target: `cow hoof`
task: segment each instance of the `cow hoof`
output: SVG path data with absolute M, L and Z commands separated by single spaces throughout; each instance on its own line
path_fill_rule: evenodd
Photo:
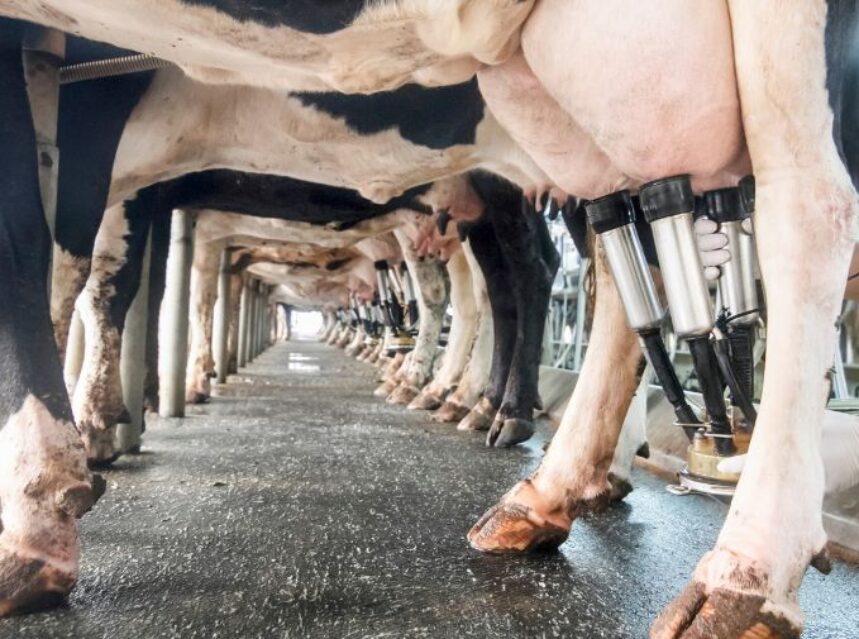
M 443 401 L 441 396 L 437 395 L 428 389 L 424 389 L 410 403 L 407 408 L 410 410 L 435 410 L 441 407 Z
M 373 391 L 373 395 L 382 398 L 386 398 L 396 387 L 396 383 L 392 381 L 385 381 Z
M 37 558 L 31 557 L 0 544 L 0 617 L 37 611 L 55 607 L 60 604 L 76 582 L 76 567 L 68 561 L 57 560 L 47 555 L 41 555 Z
M 765 565 L 727 549 L 718 549 L 707 554 L 698 565 L 692 582 L 661 613 L 651 628 L 651 639 L 726 639 L 730 638 L 753 639 L 798 639 L 802 629 L 802 615 L 792 595 L 779 596 L 770 586 Z M 812 560 L 812 565 L 826 573 L 830 567 L 825 551 Z
M 499 448 L 506 448 L 526 441 L 532 437 L 535 431 L 535 427 L 533 421 L 519 418 L 510 418 L 504 419 L 497 415 L 488 433 L 486 442 L 487 446 Z
M 781 617 L 764 610 L 770 607 L 765 596 L 748 594 L 725 589 L 716 589 L 707 594 L 705 585 L 699 582 L 693 582 L 663 611 L 651 629 L 650 639 L 799 639 L 802 630 Z
M 387 399 L 387 402 L 396 405 L 407 405 L 418 395 L 419 390 L 416 388 L 406 384 L 401 384 L 391 393 Z
M 557 509 L 549 510 L 528 479 L 516 485 L 502 500 L 483 515 L 468 533 L 467 537 L 470 544 L 474 549 L 484 552 L 497 554 L 548 551 L 557 549 L 568 537 L 571 521 Z
M 435 421 L 442 423 L 459 422 L 468 414 L 470 409 L 466 406 L 448 400 L 443 403 L 440 409 L 433 414 L 432 419 Z
M 621 501 L 629 494 L 633 491 L 633 486 L 627 478 L 620 477 L 609 471 L 607 479 L 610 485 L 609 500 L 610 503 L 616 503 Z
M 482 398 L 457 425 L 457 429 L 461 431 L 483 431 L 487 430 L 491 427 L 497 411 L 486 398 Z

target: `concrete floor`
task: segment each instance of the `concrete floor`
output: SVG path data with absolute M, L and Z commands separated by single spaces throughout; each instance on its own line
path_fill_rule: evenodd
M 467 435 L 371 397 L 375 369 L 346 358 L 340 350 L 314 343 L 296 342 L 272 348 L 219 392 L 209 405 L 191 408 L 186 420 L 150 420 L 142 455 L 122 458 L 106 476 L 110 491 L 82 522 L 82 575 L 67 608 L 0 622 L 0 637 L 32 638 L 69 637 L 610 637 L 644 637 L 658 610 L 678 592 L 717 534 L 725 508 L 708 497 L 671 497 L 659 480 L 639 471 L 635 490 L 620 507 L 576 523 L 574 533 L 558 554 L 534 557 L 492 557 L 472 552 L 463 538 L 468 528 L 503 492 L 538 463 L 543 439 L 509 452 L 484 448 L 481 435 Z M 811 571 L 801 592 L 809 639 L 859 638 L 859 571 L 839 564 L 828 578 Z

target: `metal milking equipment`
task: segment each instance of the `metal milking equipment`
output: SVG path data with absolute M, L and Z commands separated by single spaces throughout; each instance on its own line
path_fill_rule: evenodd
M 716 494 L 731 494 L 739 475 L 719 470 L 719 464 L 730 456 L 747 452 L 756 414 L 753 404 L 754 359 L 752 354 L 759 316 L 755 276 L 754 245 L 747 220 L 750 216 L 748 179 L 743 187 L 707 192 L 697 208 L 689 176 L 676 176 L 644 184 L 639 192 L 641 210 L 651 229 L 675 335 L 687 343 L 705 407 L 700 417 L 689 405 L 660 335 L 664 314 L 636 229 L 636 200 L 625 190 L 585 204 L 589 221 L 601 241 L 631 327 L 636 331 L 676 416 L 676 423 L 690 438 L 686 468 L 680 474 L 681 485 L 687 489 Z M 720 309 L 714 307 L 704 272 L 693 225 L 696 208 L 714 220 L 727 238 L 731 259 L 721 267 L 718 283 Z M 725 398 L 726 386 L 730 391 L 730 409 Z
M 392 355 L 398 352 L 408 352 L 414 348 L 414 338 L 405 325 L 405 312 L 402 304 L 398 298 L 394 288 L 400 289 L 403 294 L 408 295 L 403 289 L 410 287 L 411 283 L 407 278 L 407 274 L 401 277 L 399 282 L 390 269 L 386 260 L 380 260 L 375 263 L 383 323 L 385 328 L 384 335 L 384 350 L 386 354 Z M 407 285 L 402 282 L 408 281 Z

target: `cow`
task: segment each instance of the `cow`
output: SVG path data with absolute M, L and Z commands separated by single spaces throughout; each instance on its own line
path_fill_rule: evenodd
M 109 463 L 117 456 L 112 442 L 115 423 L 126 418 L 118 375 L 120 338 L 126 313 L 136 293 L 142 256 L 150 226 L 154 237 L 164 232 L 173 208 L 202 209 L 217 205 L 234 213 L 204 226 L 209 239 L 232 235 L 239 224 L 269 242 L 286 241 L 331 247 L 346 246 L 364 238 L 389 232 L 418 216 L 426 215 L 431 208 L 418 199 L 423 195 L 431 197 L 432 189 L 420 187 L 383 205 L 376 205 L 347 190 L 323 186 L 286 178 L 222 171 L 198 173 L 143 189 L 132 199 L 108 209 L 97 240 L 93 271 L 76 305 L 86 330 L 86 360 L 72 395 L 74 412 L 92 463 Z M 163 250 L 153 250 L 152 271 L 150 297 L 150 325 L 155 325 L 164 281 L 164 242 L 157 242 Z M 430 356 L 414 364 L 414 375 L 423 378 L 429 374 Z M 205 245 L 197 257 L 201 263 L 220 259 L 220 249 L 206 252 Z M 151 335 L 148 349 L 148 369 L 154 372 L 157 343 Z M 416 273 L 434 269 L 431 262 L 413 266 Z M 156 403 L 152 379 L 147 392 L 151 404 Z M 424 352 L 437 341 L 437 337 L 427 336 Z M 199 264 L 201 269 L 211 271 L 212 264 Z M 198 343 L 204 336 L 193 334 Z M 201 352 L 203 362 L 210 358 Z M 336 265 L 335 257 L 328 263 Z
M 732 505 L 714 550 L 702 559 L 687 590 L 664 611 L 652 628 L 652 637 L 796 636 L 802 619 L 795 596 L 808 565 L 827 570 L 822 522 L 823 471 L 819 451 L 820 430 L 835 337 L 834 328 L 855 233 L 857 198 L 843 159 L 845 66 L 855 27 L 855 3 L 739 2 L 692 4 L 670 1 L 636 10 L 607 3 L 544 0 L 537 4 L 523 31 L 523 55 L 505 65 L 479 72 L 481 87 L 491 109 L 563 191 L 590 198 L 679 173 L 691 174 L 696 189 L 728 185 L 751 168 L 756 173 L 758 192 L 754 222 L 761 271 L 768 296 L 768 359 L 755 436 Z M 587 360 L 559 431 L 534 476 L 513 488 L 468 534 L 473 547 L 497 553 L 558 545 L 566 536 L 575 517 L 603 502 L 608 491 L 607 470 L 622 419 L 637 383 L 640 353 L 598 244 L 595 253 L 598 294 Z M 555 150 L 571 147 L 577 141 L 577 162 L 601 162 L 603 170 L 576 185 L 580 173 Z M 573 24 L 589 25 L 572 39 L 563 31 Z M 667 30 L 673 35 L 662 47 L 651 46 Z M 527 114 L 532 109 L 544 109 L 542 123 Z
M 441 82 L 445 72 L 469 66 L 470 58 L 496 63 L 511 59 L 521 21 L 528 20 L 522 33 L 524 60 L 538 82 L 525 84 L 536 91 L 511 91 L 493 105 L 507 125 L 535 143 L 528 149 L 549 168 L 552 145 L 560 139 L 579 142 L 584 160 L 604 162 L 605 171 L 592 182 L 576 184 L 574 164 L 556 161 L 547 174 L 566 192 L 591 198 L 676 173 L 690 173 L 698 188 L 720 185 L 751 166 L 760 178 L 756 232 L 764 283 L 779 294 L 770 302 L 772 351 L 755 441 L 732 508 L 715 551 L 705 558 L 688 593 L 654 626 L 654 636 L 734 636 L 754 627 L 796 633 L 801 622 L 794 594 L 808 565 L 820 554 L 825 538 L 820 524 L 821 472 L 817 449 L 834 319 L 850 255 L 856 205 L 855 190 L 839 156 L 840 130 L 830 139 L 833 115 L 841 117 L 844 70 L 853 23 L 853 3 L 714 2 L 704 4 L 665 0 L 658 8 L 556 0 L 527 3 L 477 2 L 430 10 L 420 3 L 336 3 L 336 8 L 352 7 L 329 32 L 331 45 L 366 24 L 364 35 L 391 21 L 372 22 L 372 12 L 388 9 L 405 27 L 408 43 L 393 60 L 413 59 L 410 72 L 424 64 L 425 80 Z M 485 549 L 504 548 L 504 533 L 528 529 L 526 513 L 533 514 L 535 536 L 556 543 L 566 534 L 571 518 L 606 492 L 606 464 L 635 383 L 639 358 L 598 246 L 595 253 L 597 279 L 607 297 L 598 302 L 600 361 L 591 356 L 564 424 L 533 481 L 520 487 L 472 532 L 472 543 Z M 248 50 L 235 47 L 260 22 L 217 9 L 166 1 L 174 15 L 152 11 L 137 21 L 121 20 L 135 9 L 123 1 L 72 16 L 63 7 L 27 2 L 7 3 L 11 15 L 83 31 L 88 35 L 144 45 L 138 26 L 160 15 L 159 27 L 176 19 L 185 27 L 208 9 L 212 28 L 193 38 L 194 45 L 213 44 L 213 34 L 226 34 L 221 77 L 237 83 L 246 51 L 272 76 L 271 57 L 260 53 L 275 32 L 282 36 L 282 51 L 301 39 L 290 26 L 258 29 Z M 362 91 L 385 85 L 395 64 L 372 63 L 373 38 L 364 37 L 349 71 L 359 62 L 385 80 L 373 83 L 366 72 L 352 74 Z M 529 116 L 520 97 L 534 98 L 530 110 L 536 111 L 541 90 L 562 117 L 554 122 Z M 147 29 L 153 49 L 170 56 L 165 39 L 190 35 L 181 29 Z M 429 35 L 460 45 L 441 57 L 419 55 L 441 47 Z M 285 24 L 292 5 L 264 14 L 271 25 Z M 750 545 L 775 530 L 789 532 L 759 547 Z M 421 26 L 426 16 L 436 17 L 444 32 Z M 218 47 L 184 46 L 174 56 Z M 480 79 L 485 93 L 490 92 L 491 70 Z M 619 381 L 611 395 L 601 374 Z M 318 60 L 312 46 L 300 50 L 310 61 Z M 766 473 L 770 467 L 791 471 L 783 477 Z M 336 67 L 346 56 L 322 56 Z M 317 72 L 328 81 L 347 74 Z M 760 509 L 762 493 L 773 507 Z M 456 13 L 454 29 L 443 19 Z M 786 431 L 792 446 L 779 446 Z
M 246 85 L 270 88 L 351 93 L 371 93 L 395 89 L 411 83 L 433 86 L 456 84 L 470 79 L 482 64 L 498 64 L 517 50 L 520 27 L 533 7 L 533 0 L 458 0 L 441 4 L 433 0 L 381 3 L 370 0 L 338 0 L 322 6 L 304 0 L 256 5 L 220 0 L 159 0 L 143 8 L 132 0 L 107 3 L 91 0 L 70 5 L 60 0 L 5 0 L 0 6 L 0 14 L 53 28 L 85 38 L 150 53 L 178 64 L 188 76 L 210 84 Z
M 133 198 L 135 193 L 149 185 L 191 173 L 217 168 L 284 176 L 356 190 L 374 203 L 384 203 L 411 188 L 479 166 L 500 173 L 529 191 L 541 188 L 547 178 L 486 112 L 475 81 L 431 90 L 411 85 L 375 96 L 344 96 L 203 85 L 170 68 L 131 81 L 126 76 L 63 86 L 61 93 L 58 142 L 62 155 L 76 159 L 62 166 L 58 188 L 56 278 L 52 290 L 53 321 L 62 352 L 73 305 L 88 274 L 88 260 L 104 210 Z M 93 51 L 75 41 L 78 59 L 94 56 Z M 102 120 L 111 124 L 103 132 L 98 125 Z

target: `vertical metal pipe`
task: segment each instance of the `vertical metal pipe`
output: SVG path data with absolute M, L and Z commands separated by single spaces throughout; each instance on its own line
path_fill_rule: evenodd
M 65 34 L 61 31 L 29 24 L 23 40 L 22 61 L 26 77 L 27 89 L 36 139 L 40 193 L 46 222 L 52 239 L 55 239 L 57 191 L 59 170 L 59 150 L 57 144 L 60 78 L 60 68 L 65 57 Z M 49 265 L 48 274 L 48 296 L 52 288 L 52 271 Z
M 193 215 L 177 208 L 172 214 L 170 246 L 167 263 L 166 284 L 164 299 L 164 330 L 162 331 L 160 377 L 161 397 L 159 414 L 164 417 L 183 417 L 185 410 L 185 376 L 188 354 L 188 344 L 190 279 L 193 256 Z
M 260 288 L 259 303 L 259 319 L 257 327 L 258 337 L 257 335 L 258 355 L 262 353 L 266 347 L 266 342 L 265 329 L 267 325 L 268 317 L 267 292 L 268 288 L 267 284 L 261 283 Z
M 230 319 L 230 299 L 231 277 L 230 270 L 231 262 L 229 249 L 223 249 L 218 278 L 218 290 L 217 299 L 214 311 L 213 340 L 213 347 L 217 382 L 221 384 L 226 383 L 228 362 L 229 358 L 228 345 Z
M 585 279 L 589 262 L 588 258 L 581 258 L 579 276 L 577 286 L 576 315 L 573 370 L 577 371 L 581 370 L 583 356 L 584 338 L 584 325 L 586 317 L 587 294 L 585 290 Z
M 118 451 L 122 453 L 139 452 L 144 423 L 144 387 L 146 372 L 146 346 L 148 331 L 149 274 L 151 257 L 151 234 L 147 241 L 143 258 L 139 289 L 127 313 L 122 338 L 120 370 L 123 400 L 131 419 L 130 423 L 118 423 L 117 428 Z
M 247 365 L 248 359 L 248 351 L 249 347 L 248 338 L 248 325 L 250 318 L 250 279 L 243 276 L 243 283 L 240 298 L 239 320 L 238 341 L 238 367 L 241 368 Z
M 258 311 L 258 291 L 259 284 L 257 280 L 252 278 L 249 287 L 249 306 L 248 315 L 247 338 L 248 342 L 247 363 L 251 363 L 256 356 L 256 327 Z

